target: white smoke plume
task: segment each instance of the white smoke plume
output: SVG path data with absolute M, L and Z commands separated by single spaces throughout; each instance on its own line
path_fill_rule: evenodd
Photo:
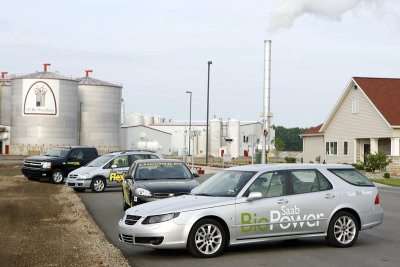
M 382 2 L 385 0 L 278 0 L 276 7 L 273 11 L 270 23 L 270 30 L 277 30 L 281 28 L 290 28 L 296 20 L 304 15 L 308 14 L 322 17 L 335 20 L 340 20 L 343 14 L 356 8 L 362 5 L 371 5 L 376 6 L 378 2 Z

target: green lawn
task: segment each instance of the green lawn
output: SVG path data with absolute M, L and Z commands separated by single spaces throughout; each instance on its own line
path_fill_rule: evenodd
M 370 179 L 374 182 L 383 184 L 387 185 L 400 187 L 400 179 L 392 178 L 387 179 L 383 178 L 379 179 Z

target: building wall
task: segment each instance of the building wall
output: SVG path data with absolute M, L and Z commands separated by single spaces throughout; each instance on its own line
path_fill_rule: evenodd
M 303 163 L 316 162 L 317 157 L 320 157 L 320 161 L 323 162 L 325 159 L 324 138 L 323 136 L 303 136 L 303 153 L 302 155 L 303 159 Z
M 393 136 L 393 130 L 390 128 L 379 114 L 375 108 L 369 101 L 360 88 L 356 89 L 353 89 L 354 84 L 352 81 L 349 86 L 351 88 L 348 92 L 333 118 L 329 123 L 324 132 L 325 138 L 325 142 L 335 141 L 338 142 L 338 155 L 326 155 L 327 162 L 332 163 L 354 163 L 354 140 L 362 138 L 385 138 Z M 358 103 L 358 113 L 352 113 L 353 99 L 356 99 Z M 344 155 L 343 150 L 345 141 L 349 143 L 348 150 L 348 155 Z M 323 144 L 323 148 L 325 151 L 325 144 Z
M 155 151 L 160 154 L 167 155 L 171 154 L 171 134 L 165 133 L 148 127 L 142 126 L 136 126 L 132 127 L 121 127 L 121 141 L 123 145 L 123 149 L 147 149 Z

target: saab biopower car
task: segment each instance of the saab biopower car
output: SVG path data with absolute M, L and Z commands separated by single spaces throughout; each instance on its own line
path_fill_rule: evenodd
M 348 165 L 258 165 L 235 167 L 219 172 L 197 187 L 189 194 L 148 203 L 128 209 L 119 223 L 119 239 L 126 244 L 146 246 L 159 249 L 164 248 L 186 248 L 196 257 L 211 257 L 221 255 L 227 246 L 240 244 L 308 237 L 324 237 L 333 245 L 339 247 L 350 247 L 355 243 L 361 230 L 365 230 L 381 224 L 383 220 L 383 213 L 377 188 L 364 176 Z
M 124 151 L 115 152 L 103 155 L 92 161 L 85 166 L 70 172 L 66 181 L 66 185 L 72 187 L 75 191 L 80 192 L 90 189 L 94 192 L 103 192 L 108 187 L 116 187 L 121 185 L 122 178 L 128 171 L 130 167 L 136 160 L 147 159 L 158 159 L 161 157 L 152 151 L 142 150 L 130 150 Z

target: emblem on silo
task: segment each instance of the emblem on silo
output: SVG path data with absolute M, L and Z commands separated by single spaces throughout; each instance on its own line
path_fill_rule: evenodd
M 23 115 L 57 115 L 57 105 L 56 96 L 54 91 L 50 85 L 46 82 L 42 81 L 37 81 L 30 85 L 24 86 L 23 95 L 24 99 L 23 100 Z

